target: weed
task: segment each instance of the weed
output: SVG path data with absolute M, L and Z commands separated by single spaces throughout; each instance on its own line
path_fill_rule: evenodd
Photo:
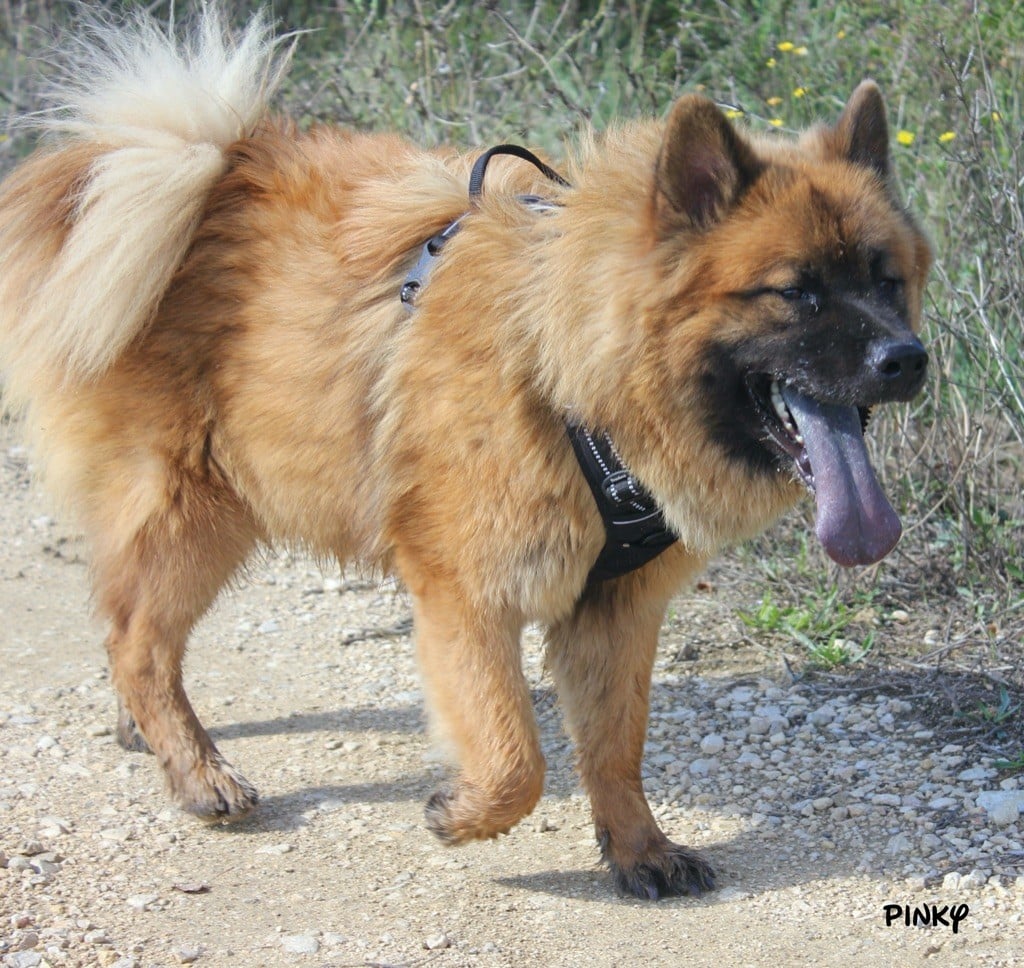
M 773 601 L 770 593 L 765 593 L 755 612 L 739 612 L 740 620 L 748 627 L 763 633 L 775 633 L 796 642 L 804 647 L 812 665 L 829 668 L 855 663 L 865 658 L 874 647 L 874 633 L 853 637 L 852 626 L 870 603 L 870 596 L 855 607 L 837 601 L 837 592 L 833 591 L 824 599 L 809 605 L 780 605 Z

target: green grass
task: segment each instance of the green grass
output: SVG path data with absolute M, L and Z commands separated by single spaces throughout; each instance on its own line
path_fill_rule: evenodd
M 782 558 L 788 565 L 764 574 L 779 601 L 827 596 L 812 576 L 824 574 L 843 597 L 909 580 L 896 597 L 912 594 L 980 631 L 1022 647 L 1024 636 L 1024 152 L 1024 8 L 1019 0 L 942 4 L 923 0 L 814 2 L 698 0 L 690 3 L 590 0 L 486 3 L 368 0 L 290 2 L 272 0 L 267 4 L 284 29 L 302 30 L 294 68 L 279 104 L 306 124 L 325 119 L 368 129 L 398 129 L 420 143 L 492 144 L 511 139 L 559 155 L 582 124 L 603 128 L 619 117 L 663 114 L 682 91 L 703 90 L 753 130 L 786 132 L 835 117 L 855 84 L 873 76 L 886 92 L 894 136 L 893 157 L 902 193 L 935 242 L 936 264 L 926 300 L 925 336 L 932 356 L 930 385 L 914 405 L 881 412 L 872 425 L 872 447 L 888 489 L 904 518 L 907 533 L 896 555 L 863 578 L 839 580 L 820 550 L 801 540 L 805 511 L 752 547 L 757 561 Z M 74 6 L 57 0 L 23 0 L 0 6 L 0 111 L 10 114 L 33 107 L 37 78 L 29 57 L 44 48 Z M 0 144 L 0 169 L 12 165 L 29 145 L 10 130 Z M 146 1 L 158 16 L 170 12 L 170 0 Z M 232 5 L 241 20 L 257 4 L 242 0 Z M 178 15 L 194 4 L 178 0 Z
M 849 604 L 839 601 L 837 589 L 820 599 L 808 594 L 801 605 L 778 604 L 767 591 L 757 608 L 750 612 L 741 611 L 738 616 L 747 627 L 760 633 L 771 633 L 798 644 L 805 650 L 806 657 L 813 666 L 830 669 L 859 662 L 872 651 L 875 641 L 875 631 L 859 631 L 866 620 L 874 621 L 873 594 L 861 596 L 859 601 Z

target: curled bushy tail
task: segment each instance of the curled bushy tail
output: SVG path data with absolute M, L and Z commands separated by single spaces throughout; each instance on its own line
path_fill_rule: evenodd
M 9 398 L 31 397 L 31 383 L 45 372 L 67 383 L 100 374 L 149 323 L 193 236 L 210 190 L 225 169 L 225 147 L 252 132 L 286 68 L 290 51 L 282 51 L 264 17 L 256 15 L 241 32 L 231 33 L 217 7 L 210 3 L 177 41 L 174 33 L 141 12 L 120 25 L 95 17 L 84 24 L 62 55 L 62 70 L 49 92 L 50 107 L 26 120 L 45 130 L 49 144 L 12 174 L 0 193 L 0 344 Z

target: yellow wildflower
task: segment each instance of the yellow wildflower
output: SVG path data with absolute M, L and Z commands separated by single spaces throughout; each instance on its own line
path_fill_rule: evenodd
M 904 129 L 900 129 L 896 135 L 896 140 L 900 145 L 907 146 L 912 145 L 915 139 L 914 133 Z
M 726 117 L 731 120 L 736 119 L 743 116 L 744 112 L 741 110 L 734 108 L 730 108 L 725 111 Z
M 793 98 L 799 99 L 805 96 L 807 92 L 805 88 L 801 86 L 795 89 L 792 94 Z
M 1000 122 L 1002 119 L 1001 115 L 999 111 L 991 111 L 991 119 L 996 122 Z
M 769 120 L 769 124 L 775 127 L 779 127 L 783 126 L 784 122 L 781 118 L 776 117 Z
M 776 66 L 777 62 L 774 57 L 770 57 L 766 62 L 766 66 L 770 68 L 774 68 Z
M 788 41 L 784 41 L 777 44 L 777 49 L 781 52 L 790 52 L 794 50 L 795 46 L 792 42 Z
M 808 52 L 808 48 L 802 45 L 793 49 L 792 53 L 797 56 L 807 56 Z
M 778 96 L 772 96 L 774 97 L 769 97 L 766 101 L 767 104 L 772 107 L 777 106 L 782 103 L 782 98 Z
M 951 131 L 946 131 L 939 135 L 938 142 L 945 144 L 950 142 L 956 138 L 955 132 Z
M 836 37 L 840 40 L 845 39 L 846 35 L 846 31 L 842 29 L 837 32 Z

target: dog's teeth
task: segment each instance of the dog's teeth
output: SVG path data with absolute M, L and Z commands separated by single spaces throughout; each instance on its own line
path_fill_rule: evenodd
M 791 436 L 797 437 L 797 428 L 793 421 L 793 416 L 785 405 L 785 401 L 782 398 L 782 391 L 778 384 L 778 380 L 772 380 L 769 392 L 771 397 L 771 404 L 782 425 Z
M 794 420 L 783 399 L 780 386 L 778 380 L 772 380 L 770 387 L 770 397 L 772 405 L 782 425 L 798 444 L 803 444 L 803 437 L 799 432 Z
M 779 418 L 785 423 L 788 419 L 788 412 L 781 394 L 781 390 L 777 381 L 773 379 L 770 389 L 770 396 L 772 404 Z

